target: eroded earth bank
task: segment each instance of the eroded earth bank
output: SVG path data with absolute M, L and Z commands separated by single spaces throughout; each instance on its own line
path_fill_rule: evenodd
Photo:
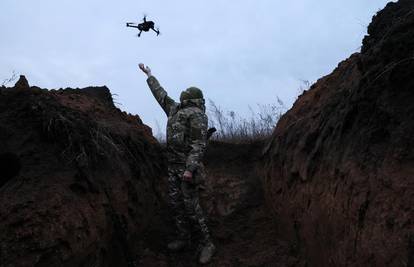
M 390 4 L 376 15 L 368 28 L 368 35 L 364 38 L 361 53 L 356 53 L 340 64 L 332 74 L 322 78 L 298 99 L 291 110 L 285 114 L 276 127 L 267 151 L 266 162 L 266 198 L 278 221 L 278 226 L 288 240 L 294 240 L 304 256 L 311 266 L 413 266 L 414 248 L 414 1 L 403 0 Z

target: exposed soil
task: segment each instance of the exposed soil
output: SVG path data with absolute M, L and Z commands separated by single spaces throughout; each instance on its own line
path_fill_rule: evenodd
M 302 256 L 310 266 L 413 266 L 414 204 L 414 22 L 414 1 L 401 0 L 396 3 L 389 3 L 386 8 L 375 16 L 363 43 L 362 52 L 355 54 L 340 64 L 333 73 L 321 79 L 299 97 L 292 109 L 285 114 L 278 124 L 267 150 L 266 184 L 268 201 L 279 221 L 280 232 L 289 240 L 296 242 Z
M 108 88 L 88 88 L 81 90 L 68 89 L 50 91 L 30 86 L 22 76 L 14 88 L 1 88 L 0 95 L 0 266 L 104 266 L 125 265 L 129 262 L 134 262 L 136 256 L 130 242 L 142 236 L 152 217 L 161 205 L 161 177 L 165 171 L 162 148 L 152 136 L 150 129 L 141 122 L 139 118 L 122 112 L 113 105 Z

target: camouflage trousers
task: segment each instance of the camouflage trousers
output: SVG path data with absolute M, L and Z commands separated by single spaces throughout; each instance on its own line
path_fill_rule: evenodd
M 210 242 L 210 232 L 208 228 L 204 214 L 199 202 L 199 187 L 197 183 L 183 181 L 182 176 L 185 170 L 185 164 L 170 164 L 168 168 L 168 186 L 169 200 L 178 232 L 178 238 L 182 240 L 189 240 L 191 236 L 191 228 L 194 227 L 198 228 L 202 234 L 202 242 Z M 194 180 L 196 177 L 193 177 Z

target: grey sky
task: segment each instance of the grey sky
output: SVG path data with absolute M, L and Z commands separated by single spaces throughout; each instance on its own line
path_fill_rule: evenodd
M 46 88 L 83 87 L 94 85 L 107 85 L 117 96 L 116 101 L 122 104 L 121 109 L 134 114 L 139 114 L 145 123 L 154 128 L 156 119 L 164 129 L 166 120 L 163 113 L 147 88 L 144 75 L 138 71 L 137 63 L 142 62 L 151 67 L 155 75 L 173 98 L 177 99 L 181 90 L 193 85 L 203 89 L 205 96 L 226 109 L 234 110 L 243 115 L 248 113 L 248 105 L 275 103 L 277 95 L 290 107 L 297 95 L 302 80 L 313 81 L 331 72 L 339 62 L 360 49 L 361 42 L 372 16 L 389 1 L 385 0 L 300 0 L 292 1 L 270 0 L 245 0 L 173 1 L 149 0 L 145 1 L 51 0 L 0 0 L 0 35 L 2 39 L 0 43 L 0 80 L 8 78 L 14 69 L 17 73 L 25 74 L 31 84 Z M 141 38 L 134 37 L 137 32 L 124 26 L 126 21 L 140 21 L 144 13 L 159 26 L 162 34 L 157 38 L 153 32 L 142 34 Z

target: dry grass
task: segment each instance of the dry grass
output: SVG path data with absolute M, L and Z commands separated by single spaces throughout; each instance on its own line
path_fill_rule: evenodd
M 256 108 L 249 107 L 250 113 L 250 117 L 242 117 L 233 111 L 225 110 L 219 106 L 214 101 L 209 100 L 208 112 L 209 120 L 209 126 L 217 128 L 217 132 L 212 137 L 213 140 L 238 143 L 245 142 L 249 142 L 264 139 L 271 135 L 279 119 L 287 109 L 282 100 L 277 97 L 277 103 L 271 104 L 257 104 Z
M 18 76 L 16 72 L 14 71 L 13 71 L 10 77 L 3 80 L 2 84 L 0 85 L 2 86 L 6 86 L 10 85 L 13 82 L 17 80 Z
M 239 115 L 234 111 L 225 110 L 210 99 L 209 100 L 207 108 L 207 113 L 209 120 L 209 127 L 215 127 L 217 131 L 212 135 L 211 139 L 218 141 L 236 143 L 245 143 L 264 139 L 271 135 L 279 119 L 287 110 L 287 108 L 281 99 L 277 98 L 277 102 L 273 104 L 257 104 L 255 108 L 249 106 L 250 116 L 246 118 Z M 156 121 L 156 127 L 154 135 L 157 140 L 162 144 L 166 144 L 165 132 L 162 131 L 158 121 Z
M 68 163 L 75 162 L 81 165 L 88 165 L 91 163 L 97 163 L 104 157 L 116 157 L 126 150 L 126 146 L 116 136 L 112 136 L 109 129 L 107 129 L 90 118 L 85 117 L 78 113 L 59 111 L 52 111 L 47 113 L 43 121 L 43 129 L 48 139 L 60 144 L 62 148 L 61 155 Z

